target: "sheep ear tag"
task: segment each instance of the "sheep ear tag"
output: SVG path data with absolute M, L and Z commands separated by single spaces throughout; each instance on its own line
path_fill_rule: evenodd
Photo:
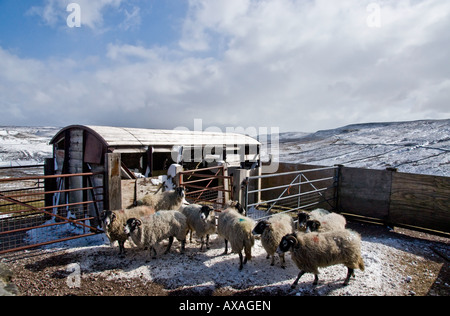
M 244 222 L 246 220 L 243 218 L 239 218 L 239 222 Z

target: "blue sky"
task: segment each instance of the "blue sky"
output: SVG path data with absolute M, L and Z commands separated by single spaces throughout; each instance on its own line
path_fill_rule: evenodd
M 0 0 L 0 112 L 0 125 L 47 125 L 92 124 L 153 128 L 193 127 L 195 119 L 203 119 L 203 127 L 279 127 L 281 131 L 314 131 L 355 123 L 450 118 L 450 69 L 447 65 L 450 52 L 450 2 L 439 0 L 382 0 L 378 1 L 344 0 L 41 0 Z M 67 24 L 67 5 L 73 2 L 80 5 L 81 28 L 70 28 Z
M 2 0 L 0 4 L 0 28 L 1 32 L 0 43 L 15 52 L 21 57 L 43 59 L 50 57 L 68 57 L 81 58 L 91 55 L 100 55 L 105 54 L 107 43 L 138 44 L 152 46 L 158 45 L 162 46 L 175 44 L 180 34 L 183 18 L 186 13 L 187 7 L 187 1 L 167 0 L 124 1 L 120 6 L 112 5 L 105 5 L 101 12 L 102 21 L 98 21 L 95 27 L 88 25 L 83 25 L 79 28 L 71 28 L 67 26 L 66 18 L 72 13 L 66 11 L 66 3 L 75 2 L 60 0 L 61 6 L 53 6 L 55 20 L 42 17 L 41 12 L 49 1 Z M 135 11 L 134 17 L 127 21 L 127 16 L 132 16 Z M 83 19 L 83 7 L 81 7 L 81 18 Z

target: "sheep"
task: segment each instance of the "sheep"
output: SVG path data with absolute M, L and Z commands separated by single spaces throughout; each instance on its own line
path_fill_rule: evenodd
M 244 215 L 242 216 L 247 216 L 247 212 L 246 211 L 239 202 L 230 200 L 231 201 L 228 201 L 226 205 L 228 207 L 226 208 L 231 208 L 237 210 L 239 214 Z
M 146 206 L 141 206 L 125 210 L 111 211 L 105 210 L 102 212 L 100 217 L 102 225 L 106 235 L 111 243 L 118 240 L 119 248 L 119 256 L 125 255 L 125 249 L 124 244 L 128 237 L 127 235 L 123 233 L 123 227 L 128 219 L 132 217 L 140 217 L 148 215 L 155 213 L 154 209 L 150 207 Z
M 184 254 L 185 248 L 186 236 L 188 229 L 186 217 L 180 211 L 160 211 L 155 214 L 139 218 L 132 218 L 128 219 L 124 228 L 123 229 L 124 233 L 140 248 L 144 248 L 148 247 L 153 254 L 152 258 L 155 259 L 157 254 L 155 247 L 156 244 L 169 237 L 169 243 L 164 254 L 169 252 L 173 242 L 173 238 L 176 237 L 181 243 L 181 248 L 180 252 Z
M 330 213 L 329 211 L 322 209 L 316 209 L 308 213 L 303 211 L 298 212 L 297 216 L 298 220 L 298 229 L 304 231 L 306 223 L 309 220 L 319 220 Z
M 320 223 L 319 227 L 316 228 L 321 232 L 336 230 L 341 230 L 345 229 L 346 225 L 346 221 L 345 217 L 339 214 L 335 213 L 331 213 L 325 210 L 320 209 L 316 209 L 309 214 L 302 212 L 298 212 L 298 226 L 300 231 L 308 230 L 306 224 L 308 220 L 317 221 Z
M 321 223 L 319 221 L 315 220 L 308 220 L 306 223 L 306 233 L 315 232 L 317 231 L 322 232 L 321 227 Z
M 164 193 L 150 194 L 146 195 L 138 204 L 146 205 L 152 207 L 157 211 L 166 210 L 176 210 L 180 209 L 183 205 L 188 204 L 185 199 L 185 192 L 183 187 L 178 187 L 174 190 L 168 191 L 162 192 Z
M 230 241 L 232 252 L 239 254 L 240 263 L 239 270 L 243 270 L 243 265 L 247 263 L 248 260 L 251 260 L 251 249 L 254 244 L 254 237 L 252 233 L 253 228 L 256 224 L 255 221 L 240 214 L 238 209 L 234 207 L 230 207 L 220 213 L 218 221 L 218 234 L 225 239 L 225 249 L 224 254 L 228 254 L 228 241 Z M 242 249 L 245 253 L 245 260 L 243 260 Z
M 280 242 L 282 237 L 293 232 L 294 230 L 294 225 L 292 217 L 286 214 L 277 214 L 267 220 L 263 220 L 259 222 L 255 227 L 252 232 L 255 236 L 261 234 L 261 243 L 263 247 L 267 253 L 267 260 L 270 256 L 272 258 L 271 262 L 271 266 L 274 266 L 275 262 L 275 253 Z M 284 269 L 286 268 L 285 263 L 285 257 L 283 252 L 280 256 L 281 267 Z
M 364 271 L 365 267 L 361 254 L 361 239 L 359 234 L 349 230 L 342 230 L 338 231 L 333 231 L 322 233 L 297 233 L 289 234 L 283 237 L 277 249 L 277 253 L 281 254 L 291 250 L 291 258 L 300 270 L 300 272 L 291 287 L 293 289 L 296 287 L 302 275 L 306 273 L 312 273 L 316 276 L 313 285 L 317 285 L 318 281 L 319 267 L 326 267 L 339 264 L 344 264 L 348 269 L 347 277 L 344 282 L 344 286 L 348 285 L 351 276 L 354 276 L 354 269 L 359 269 Z
M 192 242 L 192 232 L 195 231 L 197 236 L 201 238 L 201 244 L 200 251 L 202 251 L 205 243 L 204 238 L 206 235 L 206 248 L 210 250 L 209 243 L 209 235 L 216 232 L 215 213 L 212 207 L 205 205 L 204 206 L 195 204 L 192 204 L 187 206 L 182 209 L 182 213 L 186 216 L 187 220 L 187 224 L 190 231 L 190 242 Z

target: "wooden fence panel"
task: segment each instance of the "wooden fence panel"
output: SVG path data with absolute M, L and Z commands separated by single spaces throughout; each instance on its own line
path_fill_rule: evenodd
M 389 221 L 397 224 L 408 225 L 450 233 L 450 178 L 446 177 L 431 176 L 401 173 L 393 173 L 392 186 L 391 203 Z
M 345 213 L 379 219 L 384 221 L 388 219 L 389 211 L 389 206 L 391 187 L 391 179 L 392 171 L 384 170 L 377 170 L 341 167 L 339 183 L 338 196 L 339 211 Z

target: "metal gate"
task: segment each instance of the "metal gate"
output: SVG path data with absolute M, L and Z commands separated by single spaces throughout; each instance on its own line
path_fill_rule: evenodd
M 49 176 L 36 175 L 0 178 L 0 254 L 22 250 L 97 234 L 103 232 L 97 227 L 99 212 L 103 203 L 103 187 L 94 185 L 96 173 L 82 173 L 78 174 L 57 175 Z M 79 184 L 79 188 L 74 188 L 75 183 Z
M 291 212 L 299 210 L 309 210 L 320 207 L 330 210 L 336 209 L 339 168 L 336 166 L 293 171 L 257 176 L 252 176 L 247 178 L 244 184 L 244 188 L 245 192 L 244 201 L 249 216 L 255 219 L 267 217 L 275 213 L 286 212 Z M 261 182 L 256 186 L 256 181 Z
M 206 203 L 213 204 L 215 208 L 223 207 L 228 200 L 233 199 L 233 178 L 227 175 L 224 166 L 219 166 L 213 167 L 192 170 L 184 171 L 179 173 L 179 184 L 186 189 L 186 199 L 191 203 Z

